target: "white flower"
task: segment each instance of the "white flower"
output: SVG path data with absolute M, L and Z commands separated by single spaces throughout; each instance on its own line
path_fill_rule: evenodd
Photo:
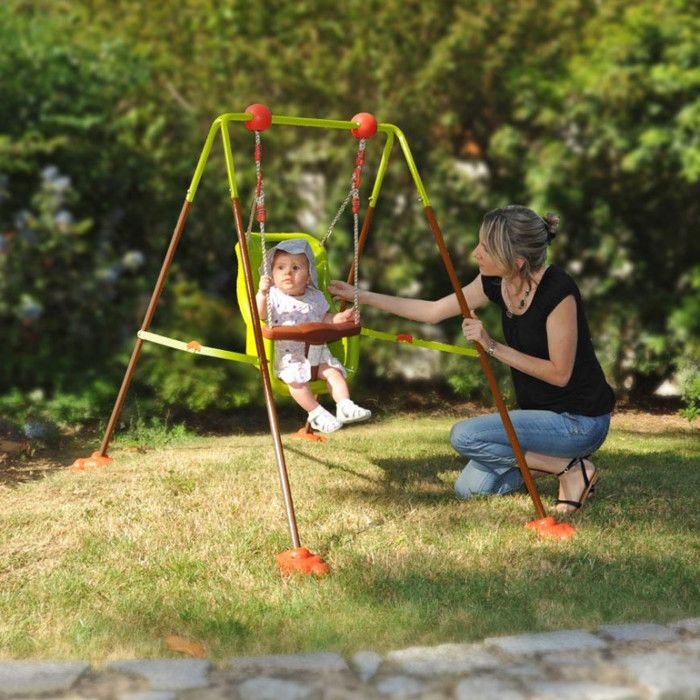
M 144 264 L 145 260 L 144 254 L 138 250 L 131 250 L 124 254 L 122 261 L 122 265 L 127 269 L 132 271 L 136 270 Z

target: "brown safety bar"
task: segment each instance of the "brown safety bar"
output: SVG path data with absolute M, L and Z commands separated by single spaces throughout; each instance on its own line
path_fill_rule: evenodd
M 355 336 L 361 334 L 361 325 L 352 322 L 334 324 L 318 323 L 307 323 L 294 326 L 264 326 L 261 331 L 264 337 L 273 341 L 294 341 L 303 342 L 309 345 L 322 345 L 346 337 Z

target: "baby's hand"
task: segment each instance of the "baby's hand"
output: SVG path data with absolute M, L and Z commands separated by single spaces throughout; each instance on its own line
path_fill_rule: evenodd
M 334 323 L 342 323 L 351 322 L 355 320 L 355 310 L 353 306 L 343 311 L 336 313 L 333 320 Z
M 259 292 L 266 294 L 269 290 L 272 285 L 272 278 L 266 275 L 260 276 L 259 287 Z

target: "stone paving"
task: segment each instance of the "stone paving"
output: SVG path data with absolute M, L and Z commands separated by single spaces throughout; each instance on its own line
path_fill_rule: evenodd
M 665 625 L 651 624 L 602 625 L 594 630 L 572 630 L 488 638 L 478 643 L 453 643 L 430 647 L 412 647 L 381 654 L 367 649 L 347 658 L 331 652 L 232 658 L 216 665 L 206 660 L 176 659 L 114 661 L 97 668 L 83 662 L 0 660 L 0 698 L 15 700 L 38 698 L 46 700 L 304 700 L 335 700 L 400 698 L 508 700 L 700 700 L 700 617 Z

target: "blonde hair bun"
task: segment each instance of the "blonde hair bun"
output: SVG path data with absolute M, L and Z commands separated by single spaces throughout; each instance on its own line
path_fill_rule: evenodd
M 551 212 L 547 212 L 544 217 L 542 217 L 545 223 L 545 227 L 547 232 L 547 238 L 549 243 L 556 235 L 556 232 L 560 221 L 560 217 L 556 214 Z

